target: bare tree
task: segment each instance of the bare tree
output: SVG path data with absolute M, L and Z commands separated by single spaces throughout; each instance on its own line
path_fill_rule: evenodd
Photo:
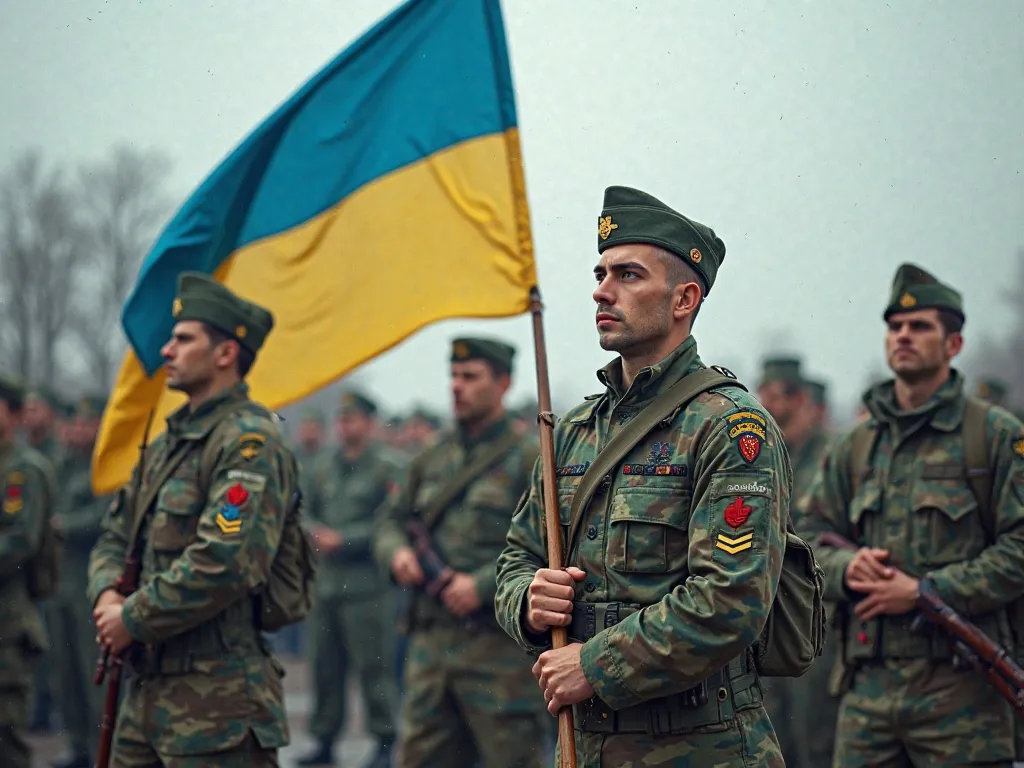
M 83 259 L 82 229 L 77 217 L 74 197 L 60 168 L 46 173 L 39 151 L 30 150 L 17 159 L 0 186 L 0 269 L 2 276 L 3 303 L 0 307 L 5 333 L 2 342 L 17 372 L 24 377 L 56 388 L 62 369 L 58 349 L 71 317 L 69 310 Z
M 74 306 L 75 317 L 74 334 L 85 363 L 89 387 L 101 392 L 109 392 L 126 344 L 120 326 L 120 312 L 134 282 L 142 259 L 171 211 L 171 204 L 165 192 L 165 186 L 171 167 L 169 158 L 156 150 L 141 150 L 123 144 L 114 148 L 106 159 L 83 167 L 80 177 L 80 203 L 86 225 L 88 251 L 83 285 Z

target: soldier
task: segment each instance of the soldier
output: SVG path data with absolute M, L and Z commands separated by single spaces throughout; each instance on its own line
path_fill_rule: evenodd
M 871 417 L 832 445 L 804 503 L 806 533 L 836 532 L 860 547 L 855 552 L 822 544 L 816 549 L 826 573 L 827 597 L 838 602 L 840 635 L 834 692 L 842 692 L 834 766 L 845 768 L 870 765 L 959 766 L 1009 766 L 1013 756 L 1013 715 L 1008 704 L 987 685 L 984 676 L 955 663 L 949 637 L 933 630 L 915 631 L 911 625 L 921 579 L 929 579 L 940 597 L 996 641 L 1012 648 L 1013 604 L 1024 592 L 1024 426 L 1005 410 L 966 400 L 963 375 L 950 364 L 962 348 L 964 315 L 961 294 L 916 265 L 899 266 L 885 313 L 887 362 L 895 377 L 868 390 L 863 398 Z M 987 456 L 988 505 L 976 496 L 968 465 L 978 452 Z
M 621 355 L 596 374 L 606 390 L 567 412 L 555 430 L 557 494 L 568 568 L 548 567 L 540 466 L 513 520 L 498 566 L 497 614 L 504 628 L 525 649 L 539 654 L 534 670 L 551 714 L 572 705 L 579 766 L 783 766 L 778 741 L 762 705 L 762 693 L 750 650 L 765 625 L 781 574 L 791 482 L 789 462 L 778 427 L 753 396 L 731 383 L 700 395 L 662 420 L 602 480 L 589 506 L 570 519 L 570 506 L 588 468 L 615 437 L 642 420 L 645 407 L 666 401 L 690 375 L 703 370 L 691 326 L 724 258 L 725 245 L 710 228 L 686 218 L 647 193 L 624 187 L 607 188 L 598 228 L 596 323 L 601 347 Z M 550 651 L 549 628 L 568 626 L 570 645 Z
M 544 749 L 538 734 L 549 730 L 527 657 L 504 635 L 494 619 L 495 567 L 515 505 L 526 487 L 538 453 L 536 440 L 514 429 L 502 403 L 510 385 L 515 349 L 500 341 L 462 337 L 452 343 L 451 382 L 457 427 L 415 459 L 397 498 L 392 500 L 374 543 L 376 557 L 401 586 L 428 588 L 415 594 L 409 615 L 409 645 L 398 764 L 401 768 L 472 766 L 478 758 L 484 768 L 529 768 L 544 765 Z M 439 579 L 420 561 L 403 524 L 421 522 L 446 569 Z M 420 547 L 432 545 L 419 538 Z
M 245 378 L 274 322 L 269 311 L 244 300 L 204 274 L 184 273 L 179 277 L 172 336 L 162 350 L 169 388 L 186 393 L 189 401 L 167 418 L 167 428 L 147 449 L 137 496 L 134 481 L 121 489 L 104 522 L 103 534 L 91 555 L 88 590 L 99 641 L 115 655 L 133 645 L 128 658 L 133 672 L 118 716 L 111 764 L 122 768 L 163 765 L 185 768 L 216 765 L 277 766 L 277 750 L 289 741 L 282 686 L 283 669 L 270 652 L 261 632 L 261 592 L 270 579 L 271 565 L 289 529 L 286 524 L 297 485 L 297 465 L 271 413 L 249 399 Z M 125 599 L 115 589 L 122 571 L 126 551 L 140 551 L 142 566 L 139 589 Z
M 22 421 L 23 432 L 27 444 L 45 457 L 53 469 L 63 466 L 65 447 L 61 437 L 61 426 L 67 407 L 54 392 L 41 386 L 29 390 L 25 398 Z M 51 675 L 54 665 L 48 649 L 40 659 L 36 668 L 33 697 L 33 708 L 29 730 L 34 733 L 46 733 L 52 729 L 51 717 L 54 707 Z M 52 637 L 52 623 L 56 621 L 52 599 L 37 601 L 36 606 L 41 615 L 44 629 L 48 637 Z
M 1008 403 L 1009 390 L 1005 382 L 994 378 L 983 378 L 979 383 L 977 389 L 977 397 L 1002 407 L 1007 407 Z
M 805 379 L 805 384 L 810 394 L 814 416 L 813 422 L 815 427 L 828 435 L 830 427 L 830 414 L 829 410 L 827 385 L 823 382 L 819 380 L 809 379 Z
M 346 723 L 347 677 L 351 671 L 358 676 L 369 717 L 369 729 L 378 738 L 378 750 L 370 765 L 379 768 L 390 766 L 398 699 L 397 686 L 391 671 L 394 628 L 390 586 L 371 557 L 371 533 L 376 524 L 378 511 L 399 479 L 401 468 L 389 449 L 371 439 L 377 425 L 377 405 L 365 395 L 352 391 L 343 393 L 338 418 L 339 445 L 318 461 L 310 487 L 309 508 L 312 532 L 325 566 L 317 582 L 317 600 L 311 623 L 315 704 L 309 730 L 319 743 L 316 751 L 299 761 L 299 765 L 333 765 L 333 745 Z
M 823 654 L 806 674 L 798 678 L 769 680 L 765 686 L 765 707 L 775 726 L 787 764 L 791 768 L 819 768 L 831 763 L 838 712 L 838 699 L 828 695 L 828 678 L 835 656 L 835 643 L 826 643 Z M 781 428 L 792 463 L 793 483 L 790 512 L 796 527 L 800 524 L 799 500 L 808 489 L 829 441 L 823 427 L 818 400 L 823 400 L 823 394 L 815 398 L 814 389 L 801 372 L 801 360 L 788 357 L 766 359 L 758 391 L 758 397 Z
M 102 704 L 102 690 L 93 683 L 97 654 L 91 608 L 83 593 L 83 584 L 87 582 L 90 552 L 99 538 L 103 516 L 111 501 L 109 497 L 95 497 L 91 485 L 91 460 L 105 403 L 100 397 L 83 397 L 78 404 L 75 417 L 68 423 L 63 464 L 60 468 L 61 487 L 54 520 L 64 539 L 62 568 L 59 588 L 51 607 L 51 645 L 54 650 L 53 685 L 58 694 L 59 707 L 71 751 L 69 759 L 54 764 L 55 768 L 92 768 L 97 748 Z
M 16 428 L 24 403 L 24 389 L 16 379 L 0 376 L 0 540 L 0 754 L 9 768 L 31 768 L 31 748 L 25 739 L 30 717 L 30 700 L 36 666 L 48 642 L 39 613 L 35 606 L 27 574 L 42 545 L 45 529 L 51 522 L 53 491 L 53 472 L 48 460 L 34 449 L 16 442 Z

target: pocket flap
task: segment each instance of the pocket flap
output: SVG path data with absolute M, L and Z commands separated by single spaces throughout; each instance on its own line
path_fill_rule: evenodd
M 919 481 L 915 486 L 912 496 L 912 508 L 914 512 L 929 510 L 936 510 L 952 521 L 958 521 L 977 509 L 977 503 L 971 490 L 957 483 L 949 482 L 925 482 Z
M 688 531 L 688 493 L 675 488 L 642 486 L 628 486 L 616 489 L 609 513 L 609 523 L 634 522 L 668 526 L 683 531 Z

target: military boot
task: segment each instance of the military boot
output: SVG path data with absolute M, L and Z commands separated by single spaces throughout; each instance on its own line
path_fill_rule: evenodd
M 302 766 L 329 766 L 334 765 L 333 748 L 333 743 L 326 741 L 321 741 L 317 749 L 308 755 L 297 760 L 297 765 Z

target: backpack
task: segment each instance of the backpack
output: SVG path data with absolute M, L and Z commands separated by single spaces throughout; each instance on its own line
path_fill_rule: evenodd
M 302 523 L 303 497 L 297 482 L 286 510 L 278 548 L 273 560 L 268 581 L 256 595 L 256 618 L 261 631 L 275 632 L 288 625 L 302 621 L 312 610 L 314 599 L 313 585 L 318 563 L 318 557 L 311 535 Z M 218 423 L 207 438 L 200 461 L 200 486 L 204 494 L 208 493 L 210 480 L 208 467 L 212 467 L 217 441 L 214 436 L 227 419 Z M 243 405 L 253 412 L 269 416 L 269 412 L 257 404 L 247 400 Z M 297 460 L 289 453 L 294 477 L 298 478 Z
M 777 591 L 762 633 L 751 650 L 758 673 L 765 677 L 800 677 L 822 653 L 826 632 L 824 600 L 825 575 L 809 544 L 797 535 L 787 514 L 786 537 L 782 571 Z M 566 542 L 566 553 L 570 552 L 585 509 L 603 479 L 647 433 L 703 392 L 725 385 L 747 390 L 730 372 L 716 366 L 686 376 L 659 396 L 611 439 L 585 472 L 571 504 L 569 533 Z

